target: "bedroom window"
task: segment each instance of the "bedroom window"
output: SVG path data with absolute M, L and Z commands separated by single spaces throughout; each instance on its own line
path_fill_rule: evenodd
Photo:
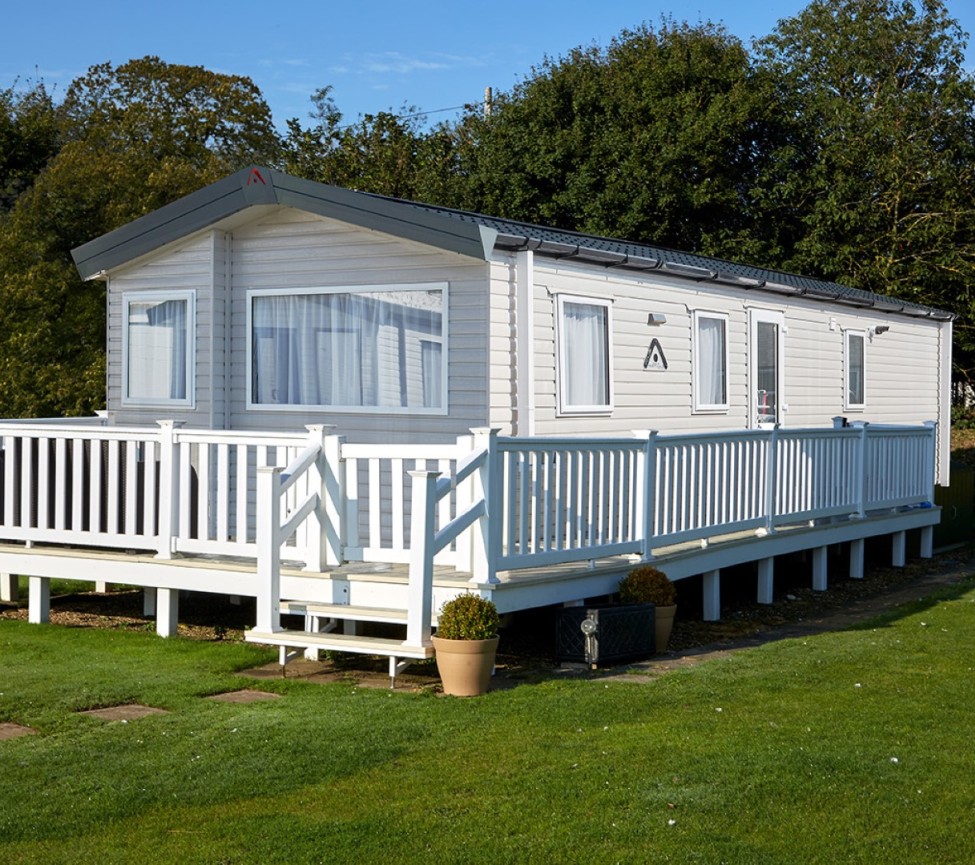
M 446 412 L 445 326 L 446 284 L 428 285 L 395 285 L 379 287 L 257 291 L 248 294 L 250 408 L 326 408 L 344 411 L 442 414 Z
M 604 300 L 569 297 L 560 295 L 557 299 L 558 316 L 560 412 L 565 413 L 605 413 L 612 410 L 612 366 L 610 356 L 610 347 L 612 343 L 611 304 Z
M 845 381 L 845 409 L 863 409 L 865 405 L 865 354 L 866 334 L 861 331 L 847 331 L 846 336 Z
M 193 341 L 195 310 L 195 293 L 191 291 L 178 292 L 144 292 L 123 294 L 123 403 L 130 405 L 152 405 L 193 406 Z
M 727 411 L 729 407 L 728 392 L 728 371 L 729 367 L 728 344 L 728 316 L 720 313 L 694 312 L 693 317 L 693 386 L 695 411 Z

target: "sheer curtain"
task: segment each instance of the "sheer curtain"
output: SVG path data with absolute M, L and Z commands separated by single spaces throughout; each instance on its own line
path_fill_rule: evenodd
M 423 338 L 441 337 L 442 313 L 435 308 L 436 303 L 424 297 L 430 292 L 336 293 L 255 296 L 252 305 L 252 401 L 258 404 L 359 407 L 411 408 L 442 405 L 442 376 L 440 364 L 426 359 Z
M 186 400 L 188 387 L 188 301 L 184 299 L 174 299 L 158 302 L 132 299 L 128 304 L 127 375 L 127 397 L 134 400 L 143 399 L 154 401 Z
M 609 406 L 608 354 L 608 308 L 601 305 L 570 302 L 564 302 L 562 313 L 562 336 L 564 343 L 562 351 L 564 398 L 566 408 Z
M 707 406 L 727 405 L 726 369 L 725 320 L 702 316 L 698 320 L 698 400 L 700 405 Z

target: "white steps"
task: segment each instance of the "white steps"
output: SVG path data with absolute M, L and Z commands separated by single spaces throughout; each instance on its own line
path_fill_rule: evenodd
M 252 629 L 245 632 L 245 641 L 294 648 L 313 648 L 321 650 L 341 651 L 364 654 L 417 659 L 424 659 L 432 657 L 434 653 L 433 646 L 412 646 L 400 640 L 395 639 L 309 631 L 287 630 L 265 632 Z
M 343 633 L 337 630 L 337 622 L 365 623 L 407 624 L 407 611 L 400 609 L 371 607 L 292 600 L 282 600 L 279 605 L 279 614 L 304 616 L 305 629 L 251 630 L 245 632 L 245 641 L 278 646 L 280 650 L 280 662 L 283 668 L 298 652 L 288 650 L 303 649 L 307 657 L 316 658 L 319 651 L 335 651 L 388 657 L 391 687 L 395 685 L 395 676 L 413 660 L 432 658 L 434 653 L 432 645 L 410 645 L 401 639 L 382 637 L 363 636 L 355 633 Z
M 333 604 L 299 601 L 282 601 L 280 605 L 280 614 L 285 615 L 297 615 L 368 622 L 379 622 L 405 624 L 407 620 L 407 611 L 398 609 L 355 606 L 344 604 Z

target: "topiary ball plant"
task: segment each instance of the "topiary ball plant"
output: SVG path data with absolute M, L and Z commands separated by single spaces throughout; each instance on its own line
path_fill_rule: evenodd
M 441 639 L 460 640 L 484 640 L 493 638 L 498 634 L 499 618 L 495 604 L 491 601 L 473 594 L 467 593 L 456 597 L 444 603 L 439 614 L 436 636 Z
M 619 584 L 619 593 L 622 603 L 652 603 L 658 606 L 671 606 L 676 604 L 677 594 L 675 586 L 664 572 L 650 565 L 641 565 L 633 569 Z

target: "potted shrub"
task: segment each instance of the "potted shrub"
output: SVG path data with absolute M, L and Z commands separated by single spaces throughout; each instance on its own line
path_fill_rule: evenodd
M 432 638 L 439 672 L 443 685 L 444 693 L 457 696 L 475 696 L 487 693 L 499 639 L 498 634 L 499 617 L 494 602 L 468 592 L 444 603 L 440 610 L 436 635 Z
M 653 603 L 656 609 L 656 652 L 665 651 L 672 630 L 677 598 L 676 587 L 664 572 L 649 564 L 644 564 L 635 568 L 619 582 L 619 590 L 620 600 L 624 603 Z

